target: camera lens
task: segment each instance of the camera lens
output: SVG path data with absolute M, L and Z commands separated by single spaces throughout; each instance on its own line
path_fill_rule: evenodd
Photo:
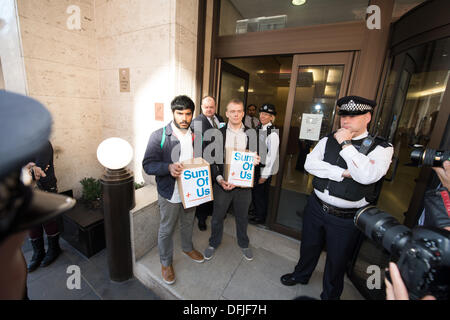
M 449 160 L 450 162 L 450 151 L 437 150 L 431 149 L 425 149 L 417 148 L 412 151 L 410 157 L 414 165 L 419 166 L 441 167 L 444 161 Z
M 411 232 L 409 228 L 399 223 L 395 218 L 373 206 L 369 206 L 361 209 L 356 214 L 354 220 L 355 224 L 364 234 L 375 242 L 381 245 L 393 255 L 397 256 L 400 254 L 401 250 L 410 237 Z
M 425 150 L 423 149 L 417 148 L 419 149 L 414 149 L 411 153 L 410 158 L 414 165 L 418 166 L 422 165 L 423 161 L 424 153 Z

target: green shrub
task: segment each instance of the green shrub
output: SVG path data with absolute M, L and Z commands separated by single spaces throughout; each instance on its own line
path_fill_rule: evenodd
M 100 180 L 89 177 L 90 178 L 85 178 L 80 181 L 80 182 L 82 186 L 82 200 L 88 203 L 95 201 L 99 201 L 101 199 L 102 195 L 102 189 L 101 185 Z

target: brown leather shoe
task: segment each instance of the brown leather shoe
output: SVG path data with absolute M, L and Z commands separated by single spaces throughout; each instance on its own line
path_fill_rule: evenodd
M 194 249 L 193 250 L 189 252 L 184 252 L 183 250 L 184 254 L 186 254 L 188 256 L 194 261 L 198 263 L 200 263 L 204 262 L 204 256 L 198 251 Z
M 174 270 L 172 265 L 171 265 L 168 267 L 166 267 L 162 265 L 162 278 L 165 283 L 169 284 L 173 284 L 175 281 L 175 275 Z

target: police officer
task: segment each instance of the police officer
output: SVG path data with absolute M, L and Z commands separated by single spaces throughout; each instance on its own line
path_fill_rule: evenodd
M 278 158 L 279 138 L 277 130 L 273 124 L 276 114 L 275 106 L 272 104 L 263 104 L 259 110 L 259 114 L 260 124 L 256 127 L 258 139 L 258 148 L 257 152 L 261 157 L 262 161 L 255 169 L 255 182 L 252 191 L 252 201 L 253 203 L 255 216 L 249 219 L 249 223 L 254 224 L 264 224 L 266 219 L 271 179 L 272 175 L 278 170 Z
M 300 257 L 293 273 L 283 275 L 280 279 L 283 285 L 307 284 L 316 266 L 322 250 L 326 246 L 327 255 L 323 279 L 323 290 L 320 297 L 324 300 L 339 299 L 342 292 L 345 272 L 347 264 L 353 253 L 358 237 L 358 231 L 354 225 L 353 220 L 354 215 L 358 209 L 376 201 L 378 182 L 388 171 L 394 148 L 382 138 L 373 138 L 368 135 L 367 127 L 370 122 L 376 102 L 357 96 L 346 96 L 337 101 L 340 118 L 340 129 L 320 140 L 316 146 L 307 157 L 305 164 L 305 169 L 314 176 L 313 183 L 314 191 L 309 197 L 304 213 Z

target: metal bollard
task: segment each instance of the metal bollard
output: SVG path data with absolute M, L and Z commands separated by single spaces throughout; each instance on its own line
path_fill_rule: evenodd
M 135 207 L 134 184 L 134 177 L 132 173 L 125 168 L 114 170 L 106 168 L 104 175 L 100 179 L 102 185 L 104 221 L 108 263 L 110 276 L 110 279 L 117 282 L 121 282 L 129 279 L 133 277 L 131 244 L 130 223 L 130 210 Z

